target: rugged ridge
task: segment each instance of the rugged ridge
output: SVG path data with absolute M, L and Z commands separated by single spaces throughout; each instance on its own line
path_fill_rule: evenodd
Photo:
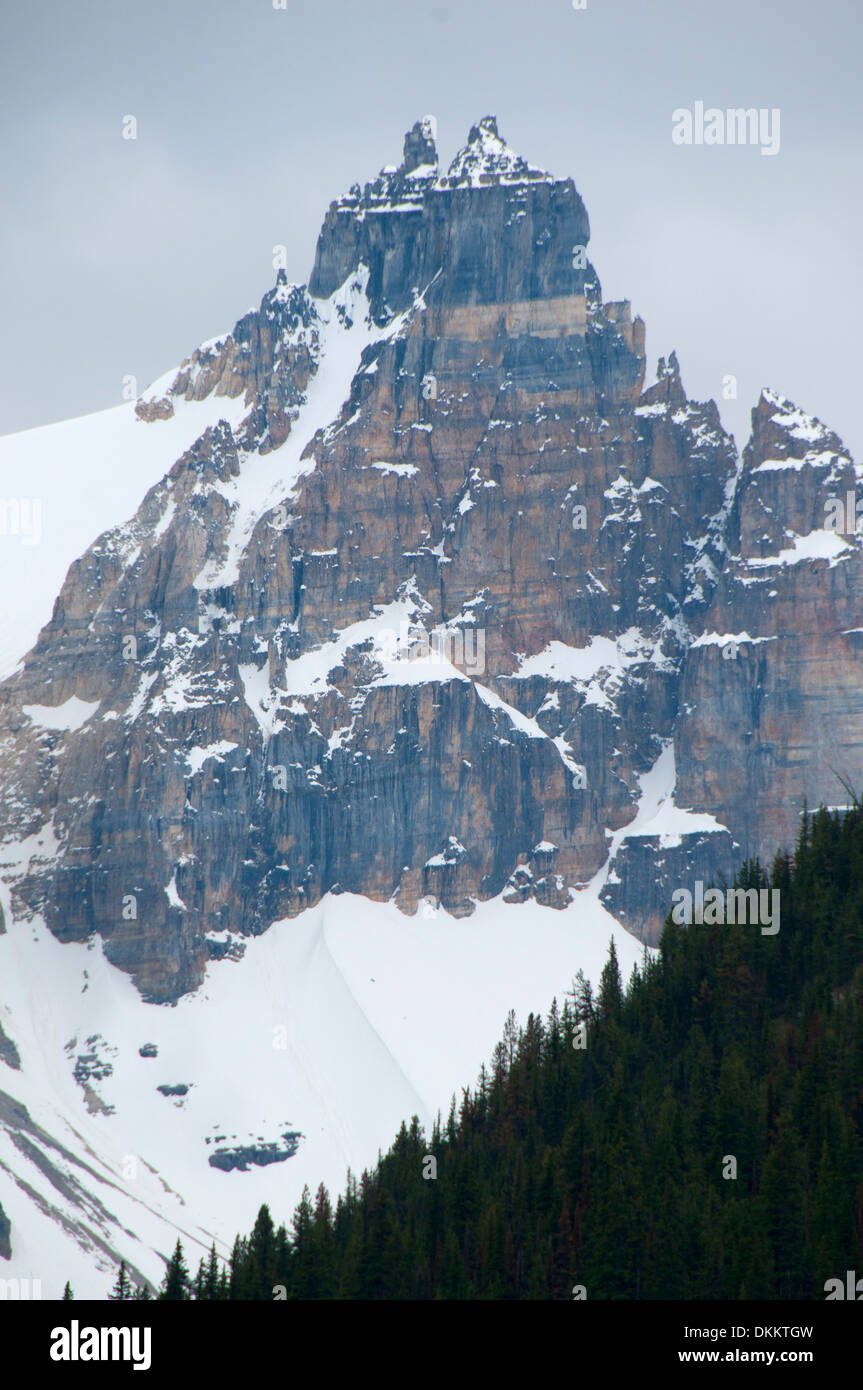
M 153 1000 L 171 1000 L 200 983 L 208 959 L 243 952 L 243 939 L 333 893 L 351 891 L 415 912 L 429 899 L 462 916 L 487 897 L 564 907 L 589 885 L 629 929 L 654 941 L 673 886 L 792 840 L 801 801 L 825 794 L 828 746 L 852 781 L 863 762 L 858 664 L 859 540 L 823 533 L 824 498 L 857 478 L 840 440 L 780 397 L 763 394 L 742 463 L 713 403 L 689 400 L 673 352 L 645 390 L 645 327 L 627 302 L 606 303 L 588 254 L 589 220 L 574 184 L 526 164 L 485 117 L 442 175 L 428 119 L 407 133 L 402 164 L 330 205 L 308 287 L 278 283 L 229 335 L 206 344 L 141 398 L 137 414 L 155 432 L 180 399 L 245 398 L 243 423 L 211 427 L 144 499 L 134 519 L 101 537 L 72 567 L 39 642 L 0 693 L 0 756 L 8 906 L 18 915 L 40 912 L 61 941 L 101 935 L 106 953 Z

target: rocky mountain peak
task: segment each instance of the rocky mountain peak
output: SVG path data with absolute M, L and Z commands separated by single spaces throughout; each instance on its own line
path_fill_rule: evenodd
M 667 360 L 663 357 L 659 358 L 657 366 L 657 378 L 679 379 L 680 375 L 679 361 L 675 350 L 672 350 Z
M 676 353 L 673 349 L 668 358 L 660 357 L 657 365 L 656 382 L 643 393 L 642 406 L 649 407 L 660 404 L 672 407 L 685 405 L 687 400 L 686 393 L 682 383 L 679 364 Z
M 438 158 L 434 135 L 435 123 L 433 117 L 427 116 L 415 123 L 405 136 L 401 171 L 406 175 L 413 174 L 416 170 L 437 169 Z
M 753 441 L 760 440 L 768 433 L 778 446 L 799 457 L 816 449 L 824 450 L 829 449 L 844 451 L 844 447 L 838 437 L 814 416 L 803 411 L 790 399 L 768 388 L 764 388 L 752 415 Z
M 484 117 L 475 125 L 470 128 L 468 140 L 469 144 L 479 141 L 495 140 L 504 144 L 499 133 L 496 116 L 489 115 Z
M 744 471 L 753 477 L 754 486 L 748 492 L 747 505 L 751 512 L 755 497 L 759 498 L 759 506 L 752 514 L 752 543 L 763 542 L 768 535 L 778 550 L 780 540 L 790 534 L 804 534 L 823 525 L 825 498 L 833 495 L 837 487 L 853 486 L 857 471 L 848 450 L 839 436 L 788 398 L 766 387 L 751 414 L 751 436 L 743 455 Z M 781 487 L 788 495 L 781 498 L 767 495 L 772 487 Z M 766 509 L 769 523 L 762 518 L 761 509 Z
M 687 398 L 676 353 L 659 360 L 656 382 L 644 392 L 644 326 L 627 301 L 606 303 L 586 253 L 590 223 L 575 185 L 527 165 L 484 117 L 443 176 L 438 176 L 432 121 L 417 121 L 404 140 L 404 161 L 329 207 L 308 288 L 280 281 L 226 336 L 205 343 L 138 416 L 157 432 L 178 405 L 224 396 L 225 408 L 144 499 L 135 518 L 103 536 L 73 566 L 36 646 L 0 693 L 1 839 L 27 841 L 38 831 L 56 851 L 7 864 L 8 915 L 38 911 L 63 941 L 102 936 L 109 959 L 132 974 L 147 997 L 167 1001 L 200 984 L 207 962 L 337 891 L 394 903 L 411 914 L 429 897 L 457 916 L 492 898 L 564 908 L 587 884 L 630 930 L 655 938 L 673 885 L 690 873 L 732 875 L 740 854 L 769 854 L 793 837 L 805 760 L 811 804 L 833 793 L 814 739 L 847 745 L 846 720 L 863 709 L 857 654 L 863 587 L 863 538 L 823 530 L 833 497 L 846 503 L 855 475 L 838 438 L 783 397 L 762 393 L 743 467 L 713 403 Z M 788 755 L 787 712 L 797 720 Z M 138 917 L 121 915 L 131 893 Z
M 550 979 L 616 925 L 656 942 L 674 891 L 699 881 L 732 881 L 742 860 L 793 844 L 804 796 L 811 806 L 863 785 L 863 533 L 856 531 L 856 483 L 860 477 L 840 439 L 789 399 L 765 389 L 742 462 L 713 402 L 687 398 L 675 351 L 643 391 L 645 327 L 628 300 L 605 302 L 587 253 L 588 214 L 573 182 L 530 167 L 501 137 L 494 116 L 475 125 L 445 175 L 439 174 L 433 120 L 418 120 L 404 138 L 404 160 L 329 206 L 308 288 L 284 272 L 230 332 L 208 340 L 119 415 L 110 444 L 119 470 L 153 452 L 137 513 L 121 515 L 72 564 L 41 634 L 0 689 L 0 1061 L 5 1089 L 44 1047 L 44 1076 L 62 1077 L 63 1136 L 78 1134 L 74 1086 L 96 1125 L 111 1116 L 113 1154 L 135 1153 L 135 1130 L 110 1104 L 114 1057 L 136 1126 L 157 1128 L 167 1103 L 175 1161 L 197 1195 L 207 1176 L 297 1159 L 291 1109 L 267 1110 L 271 1095 L 299 1097 L 312 1169 L 314 1134 L 366 1133 L 368 1095 L 356 1092 L 355 1075 L 383 1075 L 390 1096 L 414 1108 L 412 1088 L 377 1026 L 381 980 L 366 950 L 391 951 L 403 988 L 391 990 L 401 1037 L 402 1001 L 435 955 L 449 951 L 437 980 L 472 982 L 448 999 L 454 1029 L 474 1005 L 478 940 L 520 961 L 546 959 Z M 51 471 L 89 468 L 86 444 L 105 421 L 50 427 Z M 23 1106 L 0 1106 L 0 1135 L 39 1137 Z M 197 1012 L 147 1014 L 105 963 L 128 973 L 145 999 Z M 31 1167 L 62 1192 L 47 1130 Z M 290 1037 L 297 1082 L 267 1035 L 272 1025 Z M 88 1207 L 89 1230 L 118 1223 L 102 1205 Z M 179 1034 L 194 1040 L 192 1057 L 216 1060 L 190 1072 Z M 10 1225 L 0 1206 L 0 1260 L 9 1259 Z M 473 918 L 470 929 L 454 931 L 443 915 Z
M 495 116 L 487 116 L 471 129 L 467 144 L 457 153 L 446 174 L 438 176 L 433 118 L 417 121 L 405 138 L 403 165 L 384 167 L 375 179 L 331 203 L 320 234 L 309 289 L 313 297 L 327 298 L 364 264 L 370 269 L 369 296 L 373 320 L 380 325 L 395 313 L 403 312 L 430 287 L 464 303 L 523 302 L 585 294 L 587 282 L 600 288 L 593 268 L 582 258 L 591 234 L 586 209 L 571 179 L 558 179 L 524 160 L 500 137 Z
M 441 187 L 467 186 L 474 187 L 496 183 L 514 184 L 530 181 L 555 182 L 551 174 L 529 163 L 512 149 L 499 134 L 496 116 L 488 115 L 470 129 L 467 143 L 455 156 L 445 177 L 438 182 Z

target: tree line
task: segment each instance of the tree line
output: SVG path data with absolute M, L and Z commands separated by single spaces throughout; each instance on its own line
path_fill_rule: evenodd
M 734 887 L 781 890 L 781 929 L 771 937 L 748 925 L 677 925 L 668 916 L 657 951 L 623 984 L 613 941 L 595 993 L 580 971 L 562 1004 L 518 1027 L 511 1013 L 489 1065 L 426 1136 L 415 1116 L 372 1170 L 351 1176 L 334 1203 L 323 1184 L 313 1198 L 306 1188 L 289 1224 L 276 1225 L 265 1204 L 249 1234 L 237 1237 L 227 1263 L 212 1252 L 191 1275 L 179 1240 L 156 1298 L 172 1300 L 374 1299 L 823 1299 L 825 1281 L 863 1267 L 863 809 L 804 814 L 796 851 L 775 857 L 769 875 L 756 860 L 743 865 Z M 147 1297 L 119 1282 L 111 1297 Z

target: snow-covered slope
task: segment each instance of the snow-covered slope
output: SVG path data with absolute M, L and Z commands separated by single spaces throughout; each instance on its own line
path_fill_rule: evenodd
M 135 513 L 148 489 L 164 477 L 176 459 L 210 426 L 222 418 L 236 425 L 247 409 L 242 396 L 235 399 L 211 396 L 202 401 L 180 401 L 172 418 L 147 422 L 136 416 L 134 402 L 89 415 L 0 438 L 0 591 L 4 596 L 2 625 L 0 629 L 0 680 L 9 674 L 34 642 L 47 621 L 70 564 L 103 532 L 118 525 Z
M 596 981 L 612 935 L 626 976 L 643 951 L 588 893 L 565 911 L 487 901 L 470 919 L 458 921 L 429 904 L 414 917 L 348 894 L 325 898 L 317 907 L 251 941 L 242 959 L 212 965 L 201 988 L 169 1007 L 144 1004 L 128 977 L 106 962 L 99 942 L 62 946 L 37 922 L 15 924 L 0 940 L 0 1026 L 18 1050 L 20 1070 L 0 1066 L 0 1201 L 11 1223 L 12 1259 L 1 1266 L 4 1278 L 39 1279 L 44 1297 L 59 1297 L 68 1277 L 78 1297 L 104 1297 L 114 1279 L 119 1258 L 156 1283 L 178 1232 L 193 1265 L 212 1240 L 225 1255 L 236 1233 L 250 1228 L 260 1202 L 269 1201 L 277 1218 L 288 1218 L 306 1183 L 341 1190 L 349 1166 L 358 1173 L 388 1147 L 402 1120 L 417 1114 L 426 1128 L 488 1059 L 511 1007 L 523 1021 L 530 1010 L 545 1012 L 580 967 Z

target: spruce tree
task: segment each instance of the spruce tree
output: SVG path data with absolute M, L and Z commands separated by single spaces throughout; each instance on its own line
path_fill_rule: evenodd
M 622 997 L 622 983 L 615 943 L 612 936 L 609 945 L 608 958 L 601 972 L 598 999 L 598 1009 L 601 1017 L 607 1018 L 616 1016 L 620 1008 Z
M 190 1297 L 190 1277 L 185 1261 L 181 1242 L 178 1238 L 173 1254 L 168 1264 L 159 1295 L 160 1301 L 188 1301 Z
M 127 1275 L 125 1261 L 121 1260 L 117 1276 L 111 1292 L 108 1297 L 110 1301 L 129 1301 L 132 1297 L 131 1285 Z
M 210 1250 L 205 1273 L 202 1298 L 212 1302 L 220 1297 L 219 1288 L 219 1269 L 218 1260 L 214 1242 Z
M 273 1296 L 272 1290 L 276 1283 L 276 1252 L 275 1229 L 269 1208 L 265 1203 L 260 1209 L 249 1241 L 248 1256 L 249 1268 L 247 1298 L 270 1301 Z

